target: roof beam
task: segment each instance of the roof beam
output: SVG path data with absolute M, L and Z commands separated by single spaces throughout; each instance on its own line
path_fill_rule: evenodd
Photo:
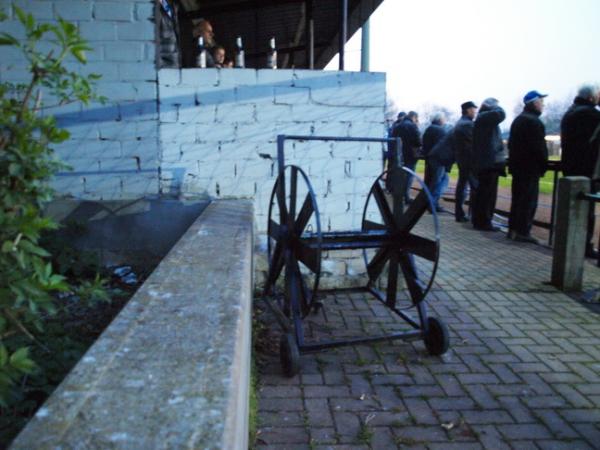
M 189 11 L 184 14 L 185 18 L 194 19 L 217 15 L 226 14 L 233 12 L 238 12 L 248 10 L 253 10 L 276 6 L 280 6 L 286 4 L 303 3 L 304 0 L 246 0 L 228 4 L 214 4 L 202 7 L 193 11 Z

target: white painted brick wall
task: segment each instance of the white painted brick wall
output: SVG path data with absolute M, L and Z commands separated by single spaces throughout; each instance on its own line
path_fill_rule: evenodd
M 88 64 L 84 66 L 68 63 L 73 69 L 83 74 L 96 73 L 102 75 L 97 91 L 108 98 L 107 104 L 93 103 L 86 107 L 71 105 L 50 110 L 71 133 L 71 139 L 55 148 L 56 154 L 72 167 L 74 171 L 60 174 L 52 185 L 61 194 L 82 198 L 103 199 L 137 198 L 141 196 L 158 194 L 159 153 L 158 138 L 157 71 L 154 61 L 155 29 L 153 18 L 155 0 L 96 1 L 92 0 L 20 0 L 15 3 L 38 19 L 51 22 L 61 17 L 77 25 L 82 36 L 88 40 L 93 50 L 87 52 Z M 23 82 L 30 78 L 20 55 L 11 48 L 0 47 L 0 79 Z M 9 20 L 2 24 L 2 30 L 23 37 L 11 7 L 13 0 L 0 0 L 0 8 L 9 12 Z M 49 50 L 50 43 L 42 43 L 42 48 Z M 51 104 L 51 97 L 46 98 Z
M 377 73 L 361 74 L 345 72 L 247 70 L 189 69 L 181 71 L 167 69 L 159 72 L 161 171 L 161 191 L 189 195 L 200 193 L 221 197 L 254 197 L 258 232 L 265 232 L 270 194 L 276 177 L 276 138 L 277 134 L 384 137 L 385 76 Z M 299 165 L 308 173 L 316 193 L 324 229 L 349 229 L 359 227 L 364 202 L 369 189 L 382 168 L 380 144 L 301 142 L 286 142 L 286 163 Z
M 383 74 L 344 73 L 300 70 L 240 70 L 156 69 L 153 14 L 154 0 L 99 1 L 95 0 L 23 0 L 16 2 L 41 20 L 54 21 L 60 15 L 75 23 L 93 47 L 88 54 L 89 65 L 76 69 L 86 74 L 92 72 L 103 74 L 97 90 L 108 98 L 107 104 L 94 103 L 87 107 L 71 106 L 51 111 L 68 126 L 72 139 L 56 148 L 57 155 L 73 166 L 74 171 L 57 177 L 54 186 L 60 193 L 82 198 L 108 199 L 129 198 L 160 193 L 178 195 L 208 194 L 215 197 L 248 197 L 254 199 L 259 232 L 265 229 L 268 202 L 276 175 L 276 135 L 284 134 L 383 137 L 384 133 L 385 78 Z M 286 148 L 287 163 L 297 163 L 308 173 L 316 191 L 325 229 L 329 226 L 344 229 L 357 227 L 366 192 L 381 170 L 381 146 L 374 144 L 366 145 L 306 142 L 287 142 Z M 0 80 L 24 81 L 27 76 L 27 66 L 13 49 L 0 46 Z M 9 7 L 13 0 L 0 0 L 0 6 L 9 11 L 9 20 L 3 24 L 3 29 L 18 34 L 18 25 Z

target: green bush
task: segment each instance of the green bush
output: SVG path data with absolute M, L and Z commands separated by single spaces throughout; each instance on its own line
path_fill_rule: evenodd
M 47 181 L 58 171 L 67 167 L 54 157 L 52 146 L 68 139 L 69 132 L 59 128 L 55 120 L 44 108 L 59 106 L 78 101 L 86 103 L 95 98 L 92 86 L 98 75 L 82 76 L 66 68 L 64 63 L 70 59 L 85 64 L 85 51 L 90 49 L 80 36 L 75 25 L 60 19 L 56 24 L 36 23 L 33 16 L 12 5 L 14 14 L 25 30 L 25 38 L 17 39 L 8 33 L 0 33 L 0 46 L 11 46 L 19 51 L 28 65 L 30 80 L 25 83 L 0 82 L 0 405 L 5 407 L 15 402 L 16 386 L 26 376 L 36 371 L 37 366 L 30 354 L 29 347 L 33 345 L 45 346 L 35 336 L 43 329 L 43 319 L 56 311 L 56 293 L 71 290 L 63 275 L 55 273 L 48 252 L 39 243 L 42 233 L 58 227 L 52 220 L 42 215 L 42 208 L 54 195 Z M 96 292 L 102 281 L 98 279 L 84 286 L 84 290 Z M 6 20 L 6 14 L 0 11 L 0 22 Z M 51 50 L 41 51 L 42 43 L 45 49 L 50 44 Z

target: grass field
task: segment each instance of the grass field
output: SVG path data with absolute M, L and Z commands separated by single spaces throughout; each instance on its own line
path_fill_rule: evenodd
M 540 184 L 539 188 L 541 194 L 552 194 L 553 189 L 554 171 L 547 171 L 544 177 L 540 180 Z M 511 187 L 512 180 L 512 176 L 510 174 L 505 177 L 499 177 L 499 186 L 509 188 Z M 458 166 L 454 164 L 450 173 L 451 183 L 455 184 L 458 178 Z M 424 161 L 420 160 L 417 165 L 416 171 L 422 177 L 424 173 Z M 557 157 L 552 157 L 549 159 L 560 159 Z

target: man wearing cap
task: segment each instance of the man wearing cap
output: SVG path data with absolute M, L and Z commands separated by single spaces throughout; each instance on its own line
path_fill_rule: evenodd
M 522 113 L 517 116 L 511 125 L 508 145 L 509 151 L 509 172 L 513 175 L 511 190 L 512 198 L 509 219 L 509 227 L 508 238 L 521 242 L 540 243 L 530 234 L 538 202 L 539 186 L 539 179 L 545 174 L 548 158 L 548 152 L 545 139 L 545 127 L 540 119 L 544 106 L 544 99 L 547 95 L 542 94 L 535 90 L 527 93 L 523 98 L 524 106 Z
M 468 222 L 468 219 L 464 211 L 463 207 L 466 197 L 467 184 L 471 192 L 472 198 L 476 187 L 476 179 L 471 168 L 471 163 L 473 148 L 473 121 L 475 117 L 477 109 L 477 105 L 471 101 L 461 104 L 462 117 L 457 121 L 453 130 L 453 140 L 454 154 L 459 170 L 459 174 L 455 192 L 455 220 L 458 222 Z
M 596 107 L 600 99 L 600 87 L 592 85 L 584 85 L 579 90 L 572 105 L 562 118 L 561 129 L 562 168 L 564 176 L 583 176 L 592 178 L 598 155 L 598 149 L 590 140 L 595 130 L 600 123 L 600 112 Z M 587 229 L 586 256 L 592 257 L 596 255 L 593 246 L 593 235 L 595 219 L 595 208 L 591 207 L 589 212 Z M 594 183 L 591 188 L 595 191 Z
M 497 99 L 490 97 L 483 102 L 474 123 L 473 134 L 473 169 L 477 176 L 477 188 L 472 207 L 472 224 L 475 229 L 483 231 L 499 231 L 499 228 L 494 226 L 492 222 L 497 196 L 498 178 L 505 169 L 505 160 L 504 149 L 499 125 L 506 117 L 505 111 L 501 108 Z

